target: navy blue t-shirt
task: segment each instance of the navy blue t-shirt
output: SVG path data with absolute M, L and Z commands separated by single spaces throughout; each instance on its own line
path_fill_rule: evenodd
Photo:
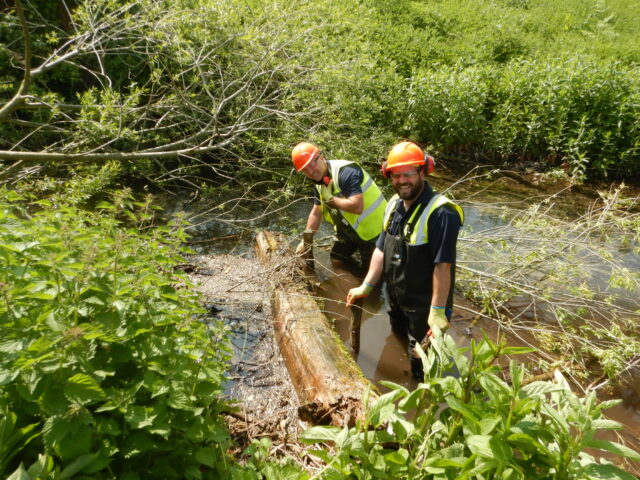
M 363 193 L 361 187 L 364 177 L 364 175 L 361 168 L 354 164 L 350 164 L 341 168 L 339 172 L 337 184 L 341 192 L 340 197 L 344 198 L 348 198 L 355 195 Z M 319 205 L 321 204 L 318 192 L 316 188 L 313 188 L 313 201 L 314 205 Z
M 456 210 L 448 204 L 436 209 L 428 219 L 428 247 L 435 263 L 455 263 L 457 238 L 461 225 L 460 217 Z M 397 199 L 396 208 L 388 228 L 379 235 L 375 246 L 380 250 L 384 249 L 385 234 L 398 235 L 419 204 L 426 205 L 434 193 L 431 187 L 425 182 L 425 188 L 418 198 L 413 202 L 408 211 L 405 211 L 403 200 Z

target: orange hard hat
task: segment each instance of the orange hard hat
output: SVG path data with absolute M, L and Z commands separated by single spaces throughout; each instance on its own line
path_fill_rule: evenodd
M 427 165 L 426 171 L 427 175 L 433 172 L 435 163 L 433 157 L 426 155 L 419 146 L 412 142 L 404 141 L 394 146 L 388 155 L 387 160 L 380 168 L 384 177 L 388 177 L 388 173 L 396 167 L 405 166 L 423 166 Z
M 412 165 L 415 166 L 420 166 L 425 164 L 424 154 L 421 148 L 414 143 L 406 141 L 394 146 L 388 155 L 387 160 L 386 169 L 391 170 L 396 167 Z
M 292 152 L 292 161 L 297 171 L 299 172 L 307 166 L 319 153 L 319 149 L 315 145 L 306 142 L 302 142 L 295 146 Z

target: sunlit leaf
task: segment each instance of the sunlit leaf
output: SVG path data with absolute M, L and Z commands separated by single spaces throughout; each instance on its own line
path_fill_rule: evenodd
M 584 474 L 586 474 L 589 479 L 618 480 L 636 480 L 638 478 L 613 465 L 605 464 L 607 465 L 591 464 L 584 469 Z
M 635 461 L 640 461 L 640 453 L 628 447 L 615 442 L 613 442 L 606 440 L 592 438 L 588 439 L 584 442 L 584 446 L 587 447 L 594 448 L 606 451 L 629 458 Z
M 330 442 L 335 442 L 338 434 L 340 433 L 341 429 L 337 427 L 329 426 L 315 426 L 308 429 L 301 435 L 301 439 L 307 443 Z
M 556 392 L 562 390 L 562 388 L 555 384 L 550 382 L 544 381 L 536 381 L 524 386 L 522 389 L 523 392 L 531 396 L 539 396 L 543 395 L 547 393 Z
M 68 400 L 79 405 L 86 405 L 105 399 L 106 395 L 95 380 L 87 375 L 83 374 L 77 374 L 67 379 L 64 388 L 64 393 Z

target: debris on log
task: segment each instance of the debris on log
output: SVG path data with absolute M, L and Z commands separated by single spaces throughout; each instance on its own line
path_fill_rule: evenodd
M 274 330 L 276 339 L 293 383 L 301 405 L 298 410 L 301 419 L 310 423 L 340 426 L 353 426 L 363 413 L 363 398 L 366 391 L 370 388 L 369 403 L 376 398 L 375 388 L 365 377 L 315 301 L 304 271 L 305 260 L 289 251 L 287 245 L 276 233 L 260 232 L 256 239 L 256 254 L 270 269 L 269 277 L 271 292 Z

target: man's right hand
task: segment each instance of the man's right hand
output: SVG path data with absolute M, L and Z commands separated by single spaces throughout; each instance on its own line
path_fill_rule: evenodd
M 305 252 L 305 245 L 303 239 L 297 246 L 295 250 L 295 254 L 300 255 Z
M 348 293 L 346 302 L 346 306 L 349 307 L 353 305 L 356 299 L 367 297 L 373 290 L 374 286 L 364 282 L 358 287 L 350 289 Z

